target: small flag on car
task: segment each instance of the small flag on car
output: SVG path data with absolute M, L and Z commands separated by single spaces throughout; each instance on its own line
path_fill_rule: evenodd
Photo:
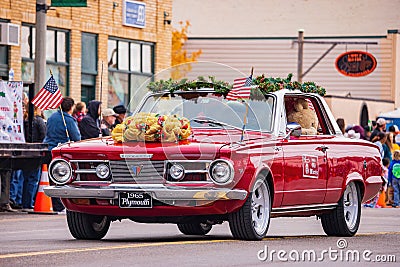
M 234 80 L 233 87 L 228 94 L 226 98 L 228 100 L 232 100 L 245 99 L 250 98 L 250 94 L 252 81 L 252 74 L 248 77 L 238 78 Z
M 59 107 L 63 99 L 63 98 L 56 82 L 52 74 L 51 76 L 44 86 L 33 99 L 31 102 L 37 107 L 43 110 L 51 109 L 55 109 Z

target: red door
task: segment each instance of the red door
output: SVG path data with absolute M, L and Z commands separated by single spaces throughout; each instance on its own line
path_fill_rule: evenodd
M 326 153 L 327 147 L 323 144 L 321 136 L 303 136 L 282 141 L 282 144 L 284 156 L 284 185 L 282 206 L 306 205 L 311 204 L 322 204 L 325 198 L 327 183 L 327 162 Z

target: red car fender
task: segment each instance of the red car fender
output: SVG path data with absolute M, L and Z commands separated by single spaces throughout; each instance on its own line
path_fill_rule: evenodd
M 342 188 L 341 196 L 343 195 L 345 190 L 347 186 L 350 182 L 353 182 L 359 186 L 361 195 L 361 199 L 363 199 L 365 191 L 365 183 L 363 178 L 361 174 L 357 172 L 351 172 L 353 173 L 349 173 L 344 181 Z

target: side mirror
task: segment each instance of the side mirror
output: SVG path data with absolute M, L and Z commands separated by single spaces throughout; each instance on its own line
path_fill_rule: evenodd
M 290 136 L 294 136 L 298 137 L 302 135 L 301 134 L 302 129 L 300 124 L 296 123 L 288 123 L 286 127 L 286 134 L 285 138 L 288 139 L 289 139 Z

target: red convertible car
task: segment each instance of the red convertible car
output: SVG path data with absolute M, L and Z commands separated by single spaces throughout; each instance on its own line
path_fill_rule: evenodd
M 228 221 L 233 238 L 245 240 L 260 240 L 265 237 L 272 217 L 291 216 L 318 216 L 327 236 L 353 236 L 359 228 L 361 212 L 361 203 L 375 196 L 381 186 L 381 161 L 378 149 L 374 144 L 361 140 L 344 138 L 324 99 L 316 94 L 284 89 L 273 93 L 267 93 L 246 102 L 228 101 L 223 95 L 211 89 L 201 89 L 193 91 L 160 92 L 148 94 L 137 109 L 137 113 L 173 115 L 186 118 L 190 122 L 191 134 L 183 140 L 172 142 L 138 141 L 120 143 L 109 137 L 97 138 L 58 146 L 52 151 L 53 159 L 49 167 L 49 177 L 55 185 L 45 188 L 45 193 L 52 197 L 60 197 L 67 210 L 67 223 L 72 236 L 78 239 L 100 239 L 105 236 L 112 221 L 127 219 L 143 223 L 175 223 L 184 235 L 206 235 L 213 225 Z M 299 123 L 288 120 L 289 109 L 297 99 L 307 100 L 318 120 L 315 134 L 304 134 Z

